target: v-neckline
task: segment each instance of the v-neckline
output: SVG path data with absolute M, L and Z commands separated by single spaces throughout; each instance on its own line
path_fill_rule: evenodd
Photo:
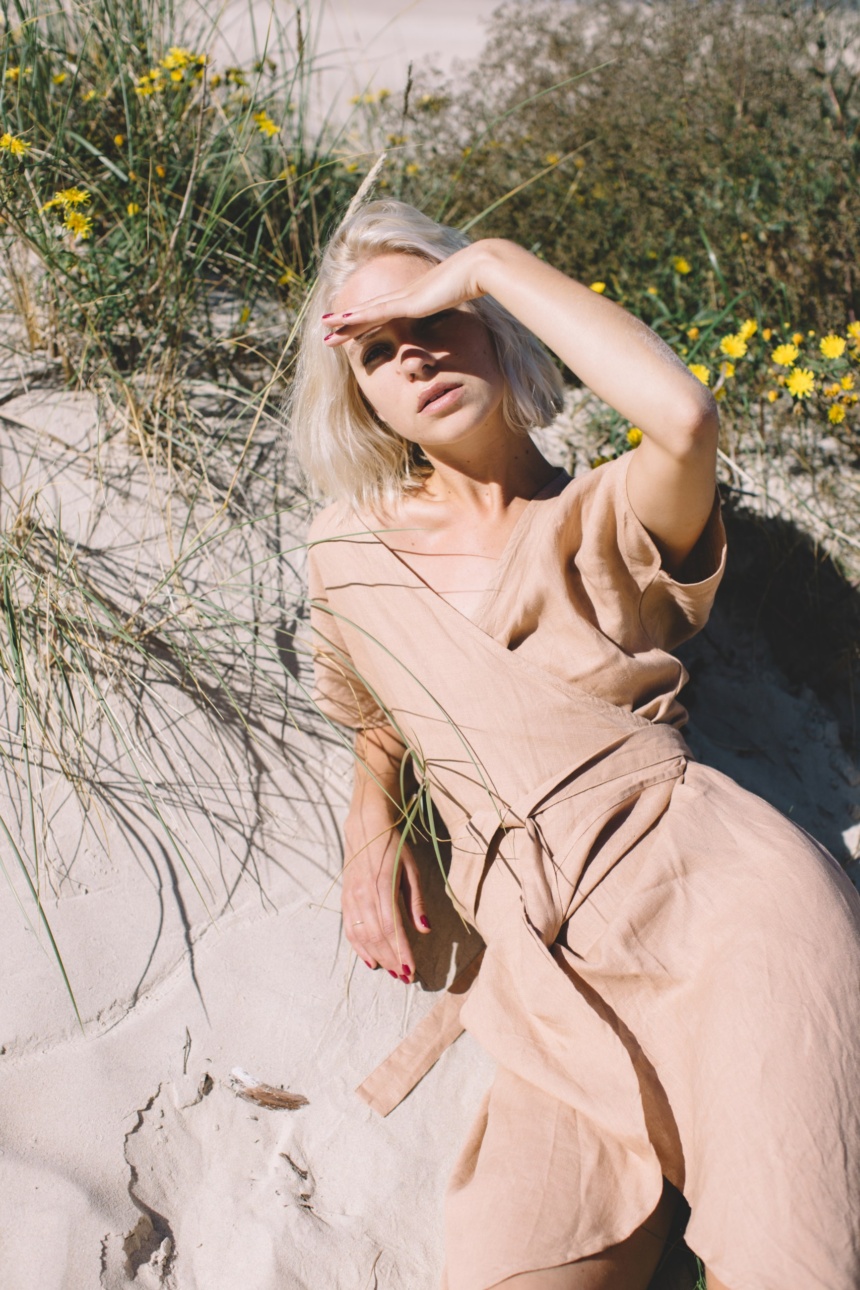
M 530 513 L 534 504 L 560 493 L 573 479 L 564 468 L 560 467 L 547 483 L 527 501 L 511 530 L 499 555 L 495 560 L 493 578 L 481 595 L 475 616 L 467 614 L 428 582 L 404 557 L 380 536 L 380 531 L 396 532 L 412 526 L 400 526 L 396 529 L 378 530 L 370 527 L 360 513 L 355 513 L 361 524 L 375 540 L 387 550 L 413 578 L 473 627 L 487 635 L 480 625 L 490 599 L 498 590 L 499 575 L 515 545 L 515 540 L 523 529 L 526 516 Z M 558 491 L 554 492 L 562 479 L 566 480 Z

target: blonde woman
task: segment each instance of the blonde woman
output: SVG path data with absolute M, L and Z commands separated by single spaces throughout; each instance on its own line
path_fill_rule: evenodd
M 657 1267 L 682 1193 L 691 1210 L 686 1239 L 706 1265 L 708 1290 L 857 1290 L 860 1270 L 860 899 L 828 852 L 767 804 L 693 758 L 681 734 L 684 669 L 669 651 L 704 625 L 724 566 L 724 535 L 714 481 L 718 423 L 714 399 L 642 322 L 516 245 L 496 238 L 472 243 L 407 206 L 372 202 L 346 220 L 328 245 L 304 330 L 291 419 L 296 450 L 316 491 L 333 500 L 311 528 L 310 589 L 318 704 L 330 718 L 356 728 L 355 791 L 346 822 L 342 901 L 345 935 L 369 969 L 384 969 L 408 988 L 415 978 L 414 938 L 430 934 L 417 861 L 400 839 L 402 766 L 411 758 L 451 836 L 450 894 L 487 946 L 482 956 L 360 1092 L 381 1113 L 391 1110 L 465 1026 L 498 1061 L 497 1075 L 455 1169 L 446 1200 L 447 1290 L 645 1290 Z M 560 381 L 543 345 L 644 435 L 637 449 L 575 480 L 547 463 L 527 431 L 550 421 L 561 405 Z

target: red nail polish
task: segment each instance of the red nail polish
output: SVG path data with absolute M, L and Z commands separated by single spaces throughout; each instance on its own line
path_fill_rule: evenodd
M 341 314 L 341 317 L 347 318 L 352 316 L 352 312 L 346 312 Z
M 398 979 L 397 973 L 396 973 L 392 970 L 388 970 L 390 976 L 395 979 Z
M 410 977 L 405 974 L 400 977 L 400 979 L 403 983 L 410 984 Z
M 364 961 L 365 963 L 368 968 L 372 969 L 372 965 L 369 961 L 365 960 Z
M 326 341 L 330 339 L 335 333 L 331 332 L 327 334 L 323 337 L 324 341 Z
M 326 313 L 321 316 L 322 320 L 324 321 L 334 316 L 336 316 L 332 313 Z
M 430 922 L 426 915 L 422 915 L 419 920 L 422 926 L 428 930 L 432 930 Z

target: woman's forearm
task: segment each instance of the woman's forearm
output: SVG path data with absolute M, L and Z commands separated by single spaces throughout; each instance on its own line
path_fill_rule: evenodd
M 487 239 L 473 245 L 478 258 L 477 277 L 482 291 L 490 294 L 545 343 L 597 396 L 649 435 L 666 451 L 681 457 L 695 448 L 702 427 L 710 428 L 717 421 L 714 398 L 652 330 L 622 308 L 544 262 L 519 245 L 503 239 Z
M 345 826 L 348 839 L 354 834 L 393 826 L 401 818 L 401 769 L 405 746 L 392 727 L 383 726 L 357 732 L 355 743 L 355 772 L 352 798 Z

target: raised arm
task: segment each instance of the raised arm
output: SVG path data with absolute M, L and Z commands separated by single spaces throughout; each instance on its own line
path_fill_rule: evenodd
M 718 418 L 714 398 L 652 330 L 622 308 L 575 281 L 516 244 L 502 239 L 488 239 L 469 245 L 433 267 L 405 291 L 352 306 L 348 314 L 331 314 L 325 319 L 331 346 L 372 331 L 373 327 L 395 317 L 422 317 L 455 307 L 489 293 L 546 344 L 599 397 L 640 428 L 644 436 L 627 473 L 630 506 L 653 537 L 670 572 L 677 574 L 702 531 L 714 502 Z

